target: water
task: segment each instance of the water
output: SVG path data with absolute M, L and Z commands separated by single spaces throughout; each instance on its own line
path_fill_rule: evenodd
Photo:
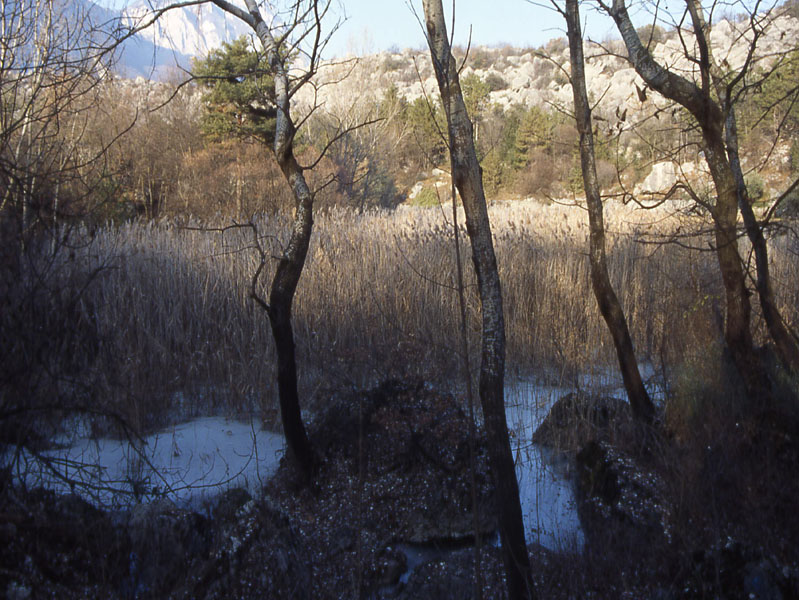
M 615 368 L 598 368 L 591 373 L 580 375 L 574 387 L 553 386 L 542 382 L 533 377 L 507 380 L 505 389 L 506 417 L 511 436 L 511 443 L 514 454 L 527 543 L 536 543 L 555 551 L 580 551 L 584 543 L 584 537 L 577 513 L 571 469 L 571 462 L 568 458 L 533 443 L 532 436 L 543 421 L 555 401 L 576 389 L 589 390 L 593 393 L 612 396 L 623 399 L 627 397 L 620 374 Z M 651 365 L 642 363 L 639 367 L 649 393 L 654 402 L 662 401 L 665 396 L 663 387 Z
M 151 435 L 139 441 L 88 438 L 79 430 L 74 440 L 65 435 L 55 440 L 57 448 L 42 452 L 40 458 L 25 450 L 20 451 L 14 470 L 17 479 L 30 488 L 42 486 L 60 493 L 74 492 L 98 506 L 108 508 L 126 508 L 138 502 L 165 497 L 186 508 L 199 509 L 207 499 L 230 487 L 245 487 L 252 493 L 257 492 L 276 469 L 283 452 L 284 443 L 282 435 L 260 430 L 252 424 L 218 417 L 209 417 L 192 420 Z M 3 463 L 12 457 L 6 454 Z
M 55 441 L 58 448 L 43 453 L 46 462 L 24 450 L 19 453 L 15 474 L 30 488 L 42 485 L 60 493 L 75 492 L 97 505 L 112 508 L 123 508 L 139 502 L 166 496 L 180 506 L 197 509 L 208 499 L 229 487 L 245 487 L 254 495 L 275 471 L 284 449 L 283 435 L 259 430 L 250 423 L 210 417 L 192 420 L 151 435 L 136 443 L 126 440 L 90 439 L 87 428 L 73 427 L 73 440 L 65 436 Z M 555 401 L 574 389 L 545 384 L 533 378 L 508 380 L 506 388 L 506 413 L 516 465 L 527 542 L 539 544 L 553 551 L 577 552 L 583 547 L 584 539 L 578 518 L 569 461 L 533 443 L 532 436 Z M 625 398 L 618 375 L 610 370 L 580 378 L 579 386 Z M 2 460 L 6 463 L 11 457 L 10 452 Z M 650 386 L 651 393 L 657 394 L 659 390 Z
M 556 400 L 570 391 L 559 387 L 540 384 L 533 379 L 510 381 L 505 390 L 506 404 L 506 417 L 511 435 L 511 444 L 514 455 L 527 543 L 537 543 L 551 550 L 561 552 L 579 552 L 585 542 L 577 513 L 575 497 L 567 460 L 536 444 L 531 440 L 535 431 L 547 415 L 551 406 Z

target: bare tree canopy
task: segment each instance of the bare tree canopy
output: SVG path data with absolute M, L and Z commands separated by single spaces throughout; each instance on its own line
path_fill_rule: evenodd
M 729 99 L 744 76 L 754 54 L 759 29 L 754 25 L 754 37 L 742 70 L 723 85 L 714 61 L 703 7 L 693 0 L 687 0 L 685 14 L 691 23 L 692 43 L 683 46 L 690 62 L 695 67 L 695 78 L 689 78 L 657 62 L 642 41 L 632 22 L 624 0 L 616 0 L 611 4 L 599 3 L 614 20 L 628 51 L 628 58 L 638 73 L 651 88 L 686 108 L 696 121 L 701 131 L 703 152 L 716 190 L 716 202 L 710 209 L 715 231 L 715 249 L 726 292 L 726 313 L 725 338 L 734 362 L 743 379 L 750 399 L 764 398 L 770 395 L 765 373 L 755 352 L 751 330 L 751 308 L 743 263 L 738 249 L 737 222 L 740 194 L 727 143 L 728 124 L 734 117 Z M 758 260 L 761 282 L 758 286 L 766 314 L 771 311 L 770 328 L 775 341 L 789 342 L 791 337 L 778 330 L 782 320 L 772 313 L 774 306 L 768 297 L 767 273 L 762 268 L 762 260 Z M 780 354 L 789 360 L 792 353 L 787 344 Z M 748 219 L 750 235 L 756 233 L 752 219 Z M 760 244 L 760 253 L 764 252 L 765 244 Z
M 87 142 L 92 108 L 97 104 L 102 82 L 111 64 L 113 53 L 121 35 L 117 22 L 100 20 L 88 7 L 56 0 L 25 0 L 3 3 L 0 24 L 3 42 L 0 48 L 0 151 L 0 223 L 16 230 L 12 235 L 23 243 L 35 224 L 55 223 L 59 214 L 77 210 L 77 205 L 66 206 L 65 197 L 77 200 L 84 195 L 89 172 L 102 168 L 101 162 L 110 141 L 93 146 Z
M 294 195 L 295 205 L 291 234 L 276 267 L 267 301 L 260 297 L 257 287 L 267 256 L 262 252 L 260 265 L 253 279 L 252 296 L 267 312 L 275 341 L 278 359 L 278 384 L 282 421 L 290 455 L 304 474 L 310 476 L 314 462 L 314 454 L 302 420 L 297 382 L 296 355 L 291 317 L 292 305 L 308 251 L 312 231 L 314 195 L 294 154 L 294 144 L 297 128 L 292 112 L 292 98 L 300 88 L 310 81 L 319 65 L 320 52 L 327 40 L 323 32 L 323 20 L 331 3 L 314 0 L 292 2 L 288 7 L 285 21 L 270 14 L 269 25 L 255 0 L 245 0 L 246 11 L 224 0 L 212 0 L 218 7 L 242 20 L 250 26 L 263 46 L 274 86 L 275 129 L 272 150 L 279 166 Z M 292 63 L 298 53 L 303 56 L 305 65 L 297 75 L 292 71 Z

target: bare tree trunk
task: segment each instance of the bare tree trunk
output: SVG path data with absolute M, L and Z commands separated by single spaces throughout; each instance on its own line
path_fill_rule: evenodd
M 275 87 L 276 125 L 273 152 L 284 177 L 292 189 L 295 200 L 295 212 L 290 239 L 279 261 L 272 281 L 267 309 L 276 349 L 278 365 L 278 388 L 283 428 L 290 457 L 305 476 L 310 477 L 314 464 L 314 454 L 301 417 L 298 389 L 295 346 L 291 318 L 292 305 L 309 247 L 313 223 L 312 213 L 314 197 L 293 152 L 293 143 L 296 131 L 290 112 L 291 91 L 288 71 L 278 45 L 265 21 L 255 0 L 245 0 L 246 11 L 224 0 L 213 0 L 214 4 L 244 21 L 255 31 L 265 50 Z M 320 26 L 316 3 L 312 1 L 308 12 L 315 18 L 314 28 Z M 313 58 L 309 69 L 315 68 Z
M 756 287 L 767 328 L 776 348 L 777 354 L 784 367 L 795 373 L 799 373 L 799 345 L 786 326 L 776 305 L 770 277 L 767 245 L 762 228 L 753 211 L 744 178 L 739 156 L 737 127 L 734 108 L 730 107 L 725 129 L 727 151 L 736 182 L 739 208 L 743 217 L 745 228 L 754 251 L 756 268 Z
M 716 250 L 726 293 L 727 317 L 725 328 L 725 339 L 734 361 L 742 376 L 751 400 L 762 397 L 768 392 L 765 376 L 755 352 L 751 332 L 751 307 L 741 258 L 738 251 L 737 228 L 737 188 L 726 155 L 720 132 L 715 126 L 706 133 L 703 126 L 706 159 L 717 193 L 717 200 L 713 212 Z
M 536 597 L 524 534 L 524 528 L 517 481 L 506 421 L 504 401 L 505 335 L 501 290 L 482 181 L 481 171 L 474 147 L 473 130 L 463 99 L 456 67 L 449 43 L 441 0 L 423 0 L 428 42 L 442 100 L 447 117 L 452 176 L 463 203 L 482 309 L 482 343 L 479 391 L 485 422 L 489 458 L 497 488 L 500 532 L 509 598 L 515 599 Z
M 601 313 L 611 333 L 617 354 L 624 383 L 633 413 L 640 421 L 651 423 L 654 413 L 654 406 L 644 386 L 638 367 L 631 338 L 623 310 L 611 283 L 607 268 L 602 200 L 596 172 L 596 166 L 590 107 L 586 88 L 584 59 L 578 0 L 565 0 L 565 14 L 570 51 L 571 67 L 571 80 L 573 91 L 575 116 L 580 142 L 581 167 L 589 214 L 590 244 L 589 250 L 592 286 Z
M 310 241 L 313 222 L 312 215 L 313 197 L 290 148 L 288 153 L 278 161 L 285 176 L 291 185 L 297 201 L 294 224 L 289 242 L 277 266 L 270 293 L 268 313 L 275 343 L 278 362 L 278 387 L 283 427 L 289 451 L 304 474 L 310 475 L 313 467 L 313 452 L 301 416 L 298 390 L 294 340 L 291 322 L 291 312 L 294 295 L 302 272 Z
M 715 89 L 724 118 L 724 132 L 726 147 L 726 156 L 736 187 L 738 206 L 743 218 L 747 234 L 754 250 L 756 266 L 756 287 L 767 328 L 776 346 L 778 356 L 785 367 L 799 373 L 799 347 L 795 339 L 789 333 L 776 306 L 770 280 L 767 245 L 760 225 L 754 215 L 744 178 L 739 156 L 737 126 L 732 94 L 735 81 L 741 79 L 749 68 L 748 62 L 731 82 L 726 82 L 722 72 L 715 60 L 712 47 L 709 42 L 710 29 L 704 17 L 702 6 L 698 0 L 687 0 L 687 6 L 699 47 L 704 77 L 712 83 Z M 749 49 L 752 54 L 762 31 L 754 30 Z
M 696 62 L 700 72 L 701 84 L 697 84 L 658 64 L 642 43 L 630 19 L 624 0 L 613 0 L 612 7 L 604 6 L 614 20 L 627 48 L 629 59 L 638 73 L 649 86 L 664 96 L 680 104 L 692 114 L 701 129 L 705 158 L 713 180 L 717 198 L 711 213 L 714 223 L 716 253 L 725 290 L 727 314 L 725 330 L 725 340 L 733 360 L 744 381 L 747 394 L 752 401 L 769 396 L 769 387 L 761 364 L 755 352 L 750 330 L 751 308 L 743 267 L 737 244 L 737 223 L 738 195 L 735 180 L 727 158 L 724 136 L 725 119 L 722 110 L 714 99 L 711 88 L 710 60 L 707 51 L 707 43 L 701 28 L 694 27 L 701 56 Z M 702 10 L 687 0 L 688 10 Z

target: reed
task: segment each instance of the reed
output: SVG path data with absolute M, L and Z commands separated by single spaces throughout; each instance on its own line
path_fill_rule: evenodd
M 91 333 L 93 351 L 86 351 L 84 368 L 102 374 L 94 392 L 145 429 L 176 411 L 253 411 L 276 419 L 273 350 L 267 317 L 248 296 L 258 259 L 251 227 L 206 231 L 194 224 L 134 222 L 76 233 L 77 249 L 63 255 L 57 270 L 64 283 L 79 274 L 99 270 L 99 277 L 82 293 L 77 317 Z M 332 390 L 368 384 L 390 377 L 447 380 L 457 371 L 457 300 L 454 290 L 454 254 L 448 213 L 437 208 L 402 207 L 393 212 L 332 210 L 318 215 L 311 248 L 293 309 L 304 406 L 311 410 Z M 592 294 L 587 259 L 587 216 L 581 208 L 516 201 L 490 207 L 505 302 L 509 372 L 576 382 L 580 376 L 615 368 L 613 346 Z M 639 358 L 666 374 L 719 340 L 724 302 L 714 254 L 658 242 L 690 227 L 698 232 L 702 220 L 614 205 L 607 209 L 609 271 L 627 315 Z M 771 252 L 775 285 L 783 315 L 793 327 L 799 326 L 799 263 L 796 238 L 785 236 L 772 241 Z M 262 245 L 275 256 L 285 238 L 285 222 L 276 216 L 255 219 Z M 471 274 L 466 289 L 473 349 L 479 342 L 476 284 Z M 680 238 L 682 244 L 708 248 L 706 236 L 697 232 Z M 764 328 L 757 317 L 757 334 L 762 341 Z

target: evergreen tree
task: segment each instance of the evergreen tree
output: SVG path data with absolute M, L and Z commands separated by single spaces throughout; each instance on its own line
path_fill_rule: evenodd
M 193 76 L 199 80 L 207 92 L 204 96 L 205 108 L 201 123 L 203 133 L 211 139 L 217 141 L 233 137 L 254 138 L 271 145 L 274 135 L 276 112 L 273 104 L 274 84 L 264 55 L 254 49 L 245 35 L 230 43 L 224 43 L 221 48 L 211 51 L 207 57 L 194 62 Z
M 758 119 L 762 113 L 773 113 L 776 132 L 786 136 L 795 136 L 799 131 L 799 50 L 794 50 L 785 57 L 775 71 L 769 74 L 763 83 L 761 89 L 761 93 L 753 95 L 757 110 L 755 114 Z
M 408 122 L 414 141 L 424 158 L 425 166 L 436 166 L 442 162 L 447 148 L 443 133 L 446 129 L 446 123 L 440 103 L 431 106 L 430 102 L 425 97 L 419 97 L 407 107 Z
M 467 111 L 472 121 L 473 122 L 481 120 L 482 114 L 489 102 L 490 87 L 484 80 L 472 72 L 461 80 L 461 86 Z
M 556 118 L 537 106 L 531 106 L 521 117 L 515 138 L 515 146 L 512 158 L 513 169 L 519 170 L 527 165 L 534 150 L 540 150 L 550 154 L 553 148 L 554 132 L 557 122 Z

